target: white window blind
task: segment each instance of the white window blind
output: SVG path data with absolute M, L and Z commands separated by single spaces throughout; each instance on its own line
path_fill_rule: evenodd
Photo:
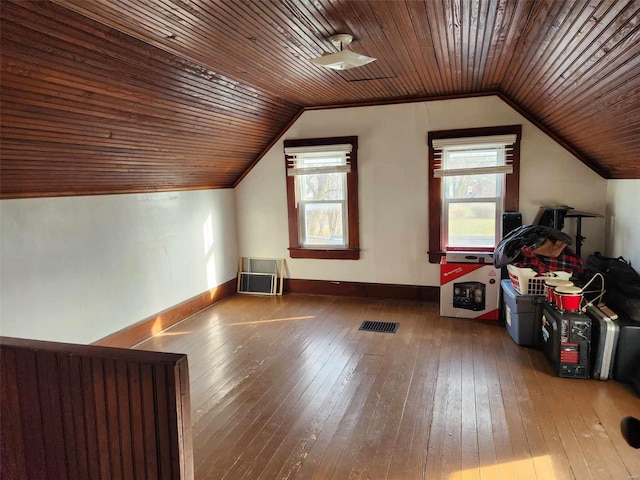
M 433 174 L 435 178 L 440 178 L 450 176 L 496 174 L 496 173 L 509 174 L 513 173 L 513 146 L 517 139 L 517 135 L 503 135 L 438 139 L 432 140 L 434 155 L 434 167 Z M 461 151 L 468 152 L 474 152 L 492 151 L 501 153 L 496 157 L 497 161 L 491 165 L 474 166 L 468 165 L 458 165 L 448 161 L 450 154 Z
M 339 145 L 327 145 L 292 147 L 285 147 L 285 155 L 287 159 L 287 175 L 291 176 L 317 174 L 341 172 L 351 172 L 350 157 L 352 149 L 352 144 L 341 144 Z

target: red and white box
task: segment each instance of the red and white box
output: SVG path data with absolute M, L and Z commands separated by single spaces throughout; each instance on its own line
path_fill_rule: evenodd
M 441 262 L 440 285 L 440 316 L 467 318 L 473 318 L 485 320 L 499 320 L 500 271 L 491 264 L 448 263 L 444 257 Z

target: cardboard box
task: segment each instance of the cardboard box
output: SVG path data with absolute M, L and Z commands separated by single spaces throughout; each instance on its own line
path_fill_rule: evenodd
M 440 316 L 467 318 L 475 318 L 485 320 L 499 320 L 500 271 L 491 264 L 449 263 L 443 258 L 441 263 L 440 286 Z

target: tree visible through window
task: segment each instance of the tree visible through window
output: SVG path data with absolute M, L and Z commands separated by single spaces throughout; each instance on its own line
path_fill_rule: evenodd
M 503 211 L 518 211 L 519 169 L 521 125 L 429 132 L 428 138 L 429 150 L 429 261 L 437 264 L 447 249 L 492 250 L 501 237 L 501 220 Z
M 348 239 L 345 234 L 347 230 L 345 223 L 347 217 L 346 172 L 335 172 L 333 173 L 317 173 L 306 175 L 302 174 L 296 177 L 296 181 L 298 189 L 297 195 L 301 219 L 301 243 L 305 246 L 340 246 L 345 247 Z M 337 164 L 341 159 L 335 159 Z
M 287 190 L 289 217 L 290 254 L 292 258 L 358 259 L 359 255 L 357 189 L 357 137 L 338 137 L 321 139 L 289 140 L 285 141 L 285 155 L 287 163 Z
M 499 223 L 503 209 L 503 195 L 504 173 L 488 173 L 486 174 L 446 176 L 442 178 L 443 208 L 443 235 L 442 244 L 449 248 L 476 250 L 481 249 L 493 249 L 500 236 Z M 445 150 L 443 157 L 443 165 L 447 170 L 452 169 L 461 171 L 472 168 L 480 168 L 504 165 L 504 150 L 501 146 L 491 148 L 451 150 Z

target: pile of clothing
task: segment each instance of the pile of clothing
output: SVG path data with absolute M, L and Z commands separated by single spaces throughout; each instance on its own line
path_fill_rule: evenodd
M 524 268 L 531 268 L 539 274 L 556 271 L 565 271 L 577 276 L 584 272 L 584 261 L 569 248 L 573 240 L 565 233 L 543 225 L 523 225 L 507 234 L 496 247 L 493 258 L 494 267 L 501 268 L 509 264 Z

